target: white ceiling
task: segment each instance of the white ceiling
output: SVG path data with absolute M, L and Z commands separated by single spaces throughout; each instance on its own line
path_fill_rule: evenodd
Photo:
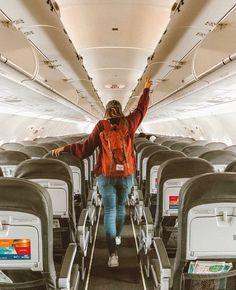
M 125 106 L 145 68 L 147 64 L 147 58 L 152 54 L 168 23 L 170 16 L 170 9 L 175 0 L 105 0 L 57 0 L 60 8 L 61 19 L 77 51 L 83 58 L 83 62 L 104 105 L 111 99 L 117 99 Z

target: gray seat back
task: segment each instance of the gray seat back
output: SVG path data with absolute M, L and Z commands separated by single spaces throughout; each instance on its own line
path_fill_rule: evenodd
M 53 236 L 52 229 L 53 223 L 51 199 L 47 191 L 39 185 L 27 180 L 23 180 L 14 178 L 0 178 L 0 225 L 1 223 L 0 235 L 1 249 L 0 270 L 7 270 L 8 277 L 13 280 L 15 272 L 18 271 L 17 281 L 11 289 L 27 289 L 19 282 L 19 275 L 23 282 L 26 277 L 36 277 L 35 289 L 47 289 L 56 290 L 56 277 L 53 258 Z M 46 286 L 42 288 L 36 287 L 38 284 Z
M 145 195 L 153 194 L 157 194 L 158 192 L 158 184 L 157 175 L 158 169 L 162 163 L 166 161 L 167 160 L 178 157 L 185 157 L 187 156 L 183 153 L 179 151 L 170 150 L 166 150 L 164 151 L 159 151 L 152 154 L 149 158 L 147 163 L 146 178 L 149 182 L 146 182 L 145 187 Z
M 30 145 L 32 146 L 23 146 L 25 147 L 20 150 L 20 151 L 26 154 L 32 158 L 42 158 L 48 151 L 44 147 L 40 146 Z
M 0 166 L 2 170 L 5 177 L 10 177 L 14 176 L 14 173 L 17 165 L 25 160 L 29 159 L 30 157 L 24 153 L 19 151 L 16 151 L 6 150 L 4 151 L 0 151 Z
M 5 150 L 10 150 L 17 151 L 25 146 L 19 143 L 13 142 L 8 142 L 10 143 L 5 143 L 1 145 L 1 149 L 2 148 Z
M 157 178 L 159 182 L 159 208 L 157 208 L 156 216 L 158 216 L 157 225 L 163 216 L 177 216 L 178 212 L 179 192 L 184 183 L 190 178 L 202 174 L 207 173 L 214 172 L 214 167 L 207 161 L 202 159 L 194 158 L 182 157 L 171 159 L 161 164 L 159 168 Z
M 180 192 L 178 223 L 178 246 L 175 260 L 173 278 L 173 290 L 182 290 L 183 277 L 187 262 L 199 260 L 208 261 L 216 260 L 225 261 L 236 261 L 236 253 L 234 233 L 236 232 L 236 197 L 235 193 L 236 183 L 236 173 L 210 173 L 191 178 L 185 183 Z M 207 274 L 204 279 L 210 278 Z M 203 288 L 196 288 L 202 290 Z
M 205 145 L 203 146 L 205 146 L 211 150 L 219 150 L 223 149 L 222 150 L 226 147 L 228 146 L 224 143 L 222 142 L 210 142 Z
M 230 151 L 220 150 L 211 150 L 213 151 L 209 151 L 200 155 L 199 158 L 205 159 L 206 160 L 213 164 L 214 167 L 216 172 L 223 172 L 228 164 L 233 161 L 236 160 L 236 153 Z

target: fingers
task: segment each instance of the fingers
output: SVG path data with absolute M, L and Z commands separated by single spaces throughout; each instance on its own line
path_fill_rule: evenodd
M 151 80 L 150 76 L 147 76 L 145 79 L 145 88 L 150 88 L 152 84 L 152 80 Z
M 64 147 L 60 147 L 60 148 L 55 149 L 51 151 L 52 156 L 57 157 L 64 151 Z

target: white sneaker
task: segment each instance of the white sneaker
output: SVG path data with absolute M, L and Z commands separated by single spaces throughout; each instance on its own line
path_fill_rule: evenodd
M 112 267 L 118 267 L 119 266 L 118 257 L 117 255 L 113 255 L 109 257 L 108 263 L 108 267 L 114 268 Z
M 117 236 L 115 240 L 116 241 L 116 245 L 121 245 L 121 236 Z

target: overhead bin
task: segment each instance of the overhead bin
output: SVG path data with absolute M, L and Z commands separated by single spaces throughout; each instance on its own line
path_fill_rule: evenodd
M 160 90 L 160 85 L 166 86 L 170 87 L 169 91 L 176 89 L 175 85 L 169 80 L 170 74 L 177 70 L 178 75 L 183 75 L 178 70 L 185 66 L 185 59 L 189 53 L 191 53 L 206 37 L 210 32 L 214 30 L 218 23 L 232 11 L 235 6 L 235 1 L 231 0 L 223 3 L 221 0 L 211 0 L 207 1 L 203 0 L 196 1 L 186 0 L 179 2 L 179 6 L 168 25 L 167 28 L 157 46 L 152 57 L 148 61 L 146 69 L 141 79 L 133 92 L 132 96 L 139 95 L 143 87 L 145 76 L 151 76 L 154 82 L 154 90 L 156 85 Z M 126 108 L 127 110 L 129 107 L 129 102 Z
M 85 101 L 90 104 L 98 117 L 102 115 L 104 109 L 101 101 L 83 64 L 83 60 L 77 53 L 62 24 L 58 15 L 52 5 L 50 1 L 40 1 L 14 0 L 12 1 L 4 1 L 1 5 L 1 9 L 5 17 L 4 23 L 5 27 L 1 27 L 0 33 L 5 36 L 10 33 L 10 38 L 15 35 L 22 41 L 18 44 L 14 43 L 15 47 L 11 47 L 9 57 L 17 66 L 18 64 L 30 74 L 32 78 L 50 84 L 56 90 L 61 92 L 66 86 L 68 91 L 68 84 L 74 88 L 74 92 L 78 96 L 73 101 L 77 106 L 80 99 L 80 105 Z M 56 72 L 62 73 L 59 78 L 54 76 Z M 25 39 L 23 39 L 22 35 L 27 38 L 28 42 L 27 49 Z M 13 25 L 22 34 L 20 34 L 11 27 Z M 8 52 L 9 47 L 5 48 Z M 22 52 L 26 52 L 25 56 Z

